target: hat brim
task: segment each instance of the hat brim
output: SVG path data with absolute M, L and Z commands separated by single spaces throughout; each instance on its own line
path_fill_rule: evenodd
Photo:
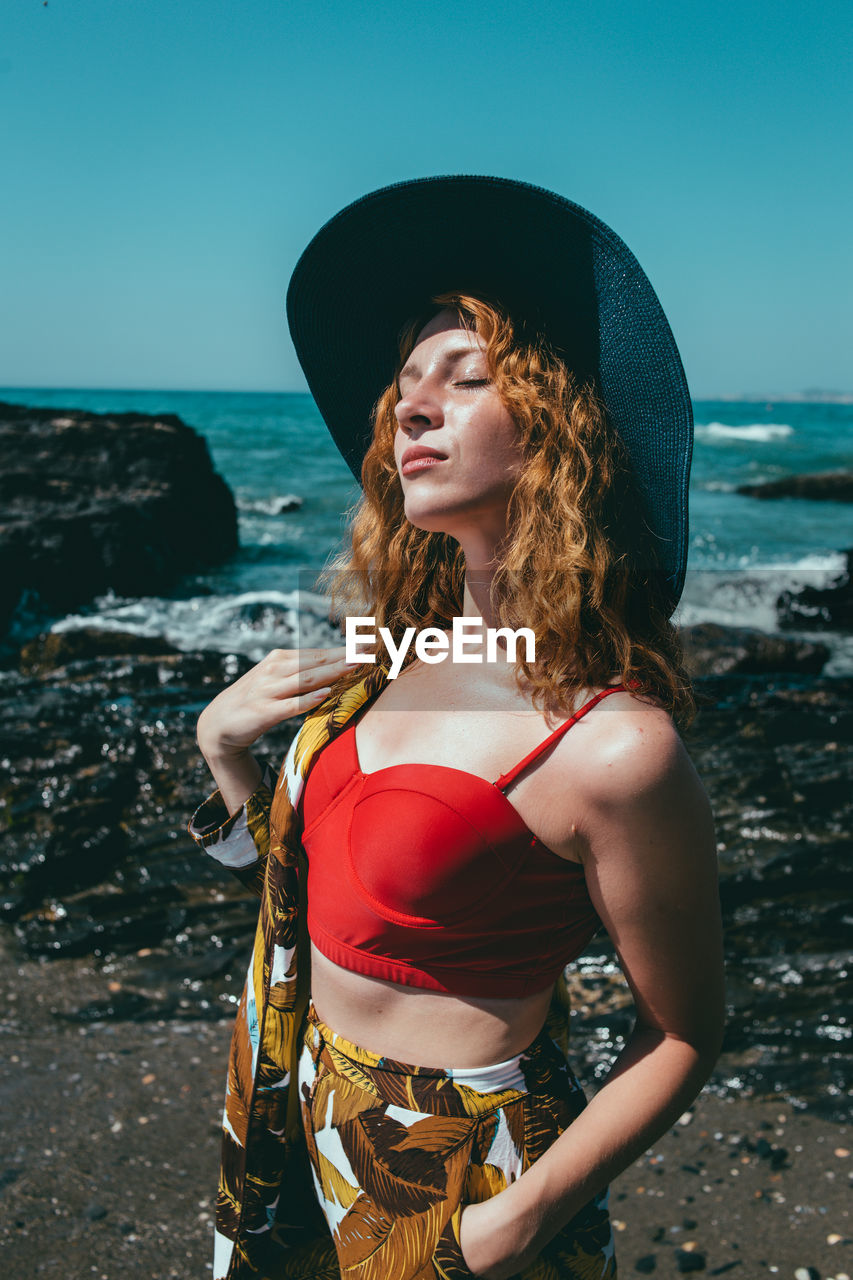
M 371 416 L 375 401 L 394 378 L 401 325 L 424 309 L 433 295 L 450 290 L 493 296 L 545 329 L 550 341 L 577 374 L 594 376 L 610 418 L 624 439 L 644 498 L 649 523 L 656 535 L 673 609 L 681 594 L 686 566 L 688 526 L 687 500 L 693 436 L 692 408 L 683 367 L 669 324 L 647 276 L 621 238 L 587 210 L 550 191 L 513 180 L 479 176 L 445 176 L 401 182 L 370 193 L 339 212 L 316 233 L 294 268 L 287 295 L 287 316 L 295 349 L 313 398 L 338 448 L 358 481 L 371 434 Z

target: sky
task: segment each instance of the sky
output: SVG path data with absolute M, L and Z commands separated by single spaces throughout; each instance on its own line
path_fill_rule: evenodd
M 0 207 L 0 386 L 269 391 L 306 389 L 287 331 L 284 302 L 289 276 L 302 249 L 325 221 L 351 200 L 390 182 L 443 173 L 491 174 L 525 180 L 554 190 L 589 209 L 619 233 L 642 263 L 671 322 L 694 398 L 853 388 L 853 54 L 849 3 L 777 0 L 631 3 L 626 0 L 421 0 L 307 0 L 7 0 L 0 8 L 0 164 L 5 190 Z

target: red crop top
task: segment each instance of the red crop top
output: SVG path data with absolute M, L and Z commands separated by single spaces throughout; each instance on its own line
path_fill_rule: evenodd
M 348 970 L 410 986 L 462 995 L 520 997 L 548 987 L 589 942 L 600 923 L 587 892 L 582 866 L 555 855 L 530 831 L 502 789 L 603 697 L 626 688 L 617 684 L 603 689 L 497 782 L 452 767 L 423 764 L 398 764 L 365 774 L 360 769 L 353 722 L 322 750 L 309 772 L 302 795 L 303 843 L 308 859 L 308 934 L 321 953 Z

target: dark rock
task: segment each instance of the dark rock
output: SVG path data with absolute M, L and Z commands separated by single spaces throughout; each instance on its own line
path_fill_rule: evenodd
M 76 632 L 29 646 L 23 671 L 7 670 L 0 680 L 0 758 L 7 762 L 0 785 L 0 898 L 11 944 L 33 957 L 91 956 L 109 958 L 112 987 L 77 999 L 75 1019 L 82 1024 L 91 1019 L 230 1018 L 241 989 L 257 917 L 257 899 L 189 839 L 184 824 L 214 785 L 194 739 L 197 716 L 219 691 L 253 665 L 218 653 L 136 652 L 137 639 Z M 701 710 L 682 737 L 711 800 L 717 834 L 728 967 L 728 1027 L 721 1089 L 806 1098 L 819 1115 L 841 1114 L 849 1072 L 840 1020 L 849 1006 L 850 831 L 853 826 L 853 678 L 776 675 L 703 676 L 697 682 Z M 572 1025 L 573 1065 L 581 1078 L 601 1079 L 633 1025 L 633 1005 L 620 977 L 609 968 L 613 946 L 601 935 L 579 960 Z M 257 756 L 279 765 L 300 722 L 295 718 L 263 737 Z M 699 1158 L 685 1150 L 685 1184 L 713 1181 Z
M 81 1023 L 120 1020 L 141 1020 L 139 1016 L 149 1012 L 150 1001 L 139 992 L 121 992 L 109 1000 L 93 1002 L 81 1007 L 72 1013 L 59 1015 L 71 1021 Z M 159 1017 L 169 1016 L 157 1008 L 154 1016 Z
M 819 674 L 831 654 L 825 645 L 762 632 L 758 629 L 727 627 L 707 622 L 681 628 L 679 634 L 683 646 L 686 666 L 692 677 L 713 675 L 785 672 L 800 672 L 804 674 Z
M 778 624 L 784 628 L 807 629 L 811 628 L 853 630 L 853 549 L 847 549 L 846 554 L 846 565 L 838 577 L 823 588 L 807 586 L 795 592 L 788 590 L 781 593 L 776 601 Z
M 104 1219 L 108 1214 L 108 1210 L 103 1206 L 96 1202 L 90 1202 L 86 1207 L 84 1211 L 84 1216 L 90 1221 L 99 1221 Z
M 180 650 L 170 645 L 160 637 L 148 637 L 126 632 L 101 630 L 93 627 L 83 627 L 71 630 L 44 633 L 22 646 L 19 658 L 19 668 L 22 673 L 36 675 L 55 670 L 79 659 L 85 662 L 99 657 L 114 656 L 178 654 Z
M 656 1254 L 648 1254 L 636 1259 L 634 1266 L 635 1271 L 641 1274 L 652 1274 L 656 1269 Z
M 278 515 L 283 513 L 300 509 L 303 503 L 303 499 L 296 495 L 288 494 L 274 497 L 269 500 L 268 510 L 271 515 Z
M 737 487 L 736 492 L 760 498 L 797 497 L 813 500 L 828 500 L 842 502 L 853 502 L 853 471 L 838 471 L 837 472 L 809 473 L 790 476 L 757 484 L 745 484 Z
M 153 416 L 138 413 L 101 415 L 78 410 L 43 409 L 0 403 L 0 583 L 0 635 L 6 630 L 19 608 L 42 610 L 46 614 L 69 611 L 108 589 L 134 596 L 163 593 L 187 572 L 217 563 L 237 550 L 237 511 L 229 488 L 213 469 L 205 438 L 172 414 Z
M 0 683 L 0 757 L 7 761 L 0 794 L 0 911 L 26 953 L 35 957 L 113 955 L 135 965 L 134 982 L 124 982 L 114 998 L 77 1009 L 76 1020 L 222 1017 L 234 1012 L 228 998 L 240 987 L 258 904 L 237 881 L 195 846 L 184 829 L 192 812 L 214 787 L 194 737 L 198 715 L 220 690 L 251 667 L 251 660 L 218 653 L 183 653 L 140 637 L 82 630 L 33 640 L 20 659 L 25 671 L 7 671 Z M 266 735 L 257 756 L 279 765 L 301 720 L 296 718 Z M 136 951 L 162 951 L 137 960 Z
M 675 1253 L 676 1266 L 679 1273 L 683 1274 L 704 1271 L 706 1267 L 706 1257 L 703 1253 L 696 1251 L 694 1252 L 681 1249 L 677 1249 Z

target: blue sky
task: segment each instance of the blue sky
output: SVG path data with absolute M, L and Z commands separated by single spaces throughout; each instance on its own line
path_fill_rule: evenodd
M 305 388 L 286 330 L 284 299 L 290 272 L 303 247 L 323 222 L 347 202 L 386 183 L 429 174 L 467 172 L 511 176 L 549 187 L 589 208 L 620 233 L 645 267 L 671 322 L 694 396 L 853 387 L 853 165 L 850 9 L 840 3 L 623 3 L 618 0 L 352 3 L 314 0 L 7 0 L 0 14 L 0 168 L 5 180 L 0 258 L 0 386 L 269 390 Z

